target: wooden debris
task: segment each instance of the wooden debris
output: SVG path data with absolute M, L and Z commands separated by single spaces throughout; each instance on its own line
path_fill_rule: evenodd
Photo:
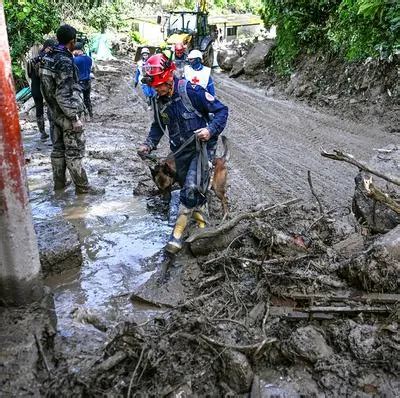
M 400 204 L 398 203 L 386 193 L 383 192 L 373 185 L 372 180 L 372 176 L 371 178 L 363 180 L 364 184 L 364 186 L 369 197 L 370 197 L 377 201 L 386 205 L 392 210 L 398 214 L 400 214 Z
M 355 159 L 353 155 L 337 150 L 333 150 L 333 153 L 328 153 L 321 147 L 321 156 L 331 159 L 346 162 L 355 166 L 362 170 L 375 175 L 383 179 L 396 185 L 400 186 L 400 179 L 397 177 L 389 175 L 386 175 L 375 169 L 371 167 L 367 164 Z
M 252 219 L 263 216 L 267 213 L 277 208 L 292 205 L 298 203 L 301 199 L 292 199 L 284 202 L 252 212 L 241 213 L 228 222 L 222 224 L 216 228 L 212 229 L 206 229 L 189 236 L 186 240 L 187 243 L 191 243 L 195 241 L 200 239 L 211 238 L 215 237 L 233 228 L 240 222 L 246 219 Z

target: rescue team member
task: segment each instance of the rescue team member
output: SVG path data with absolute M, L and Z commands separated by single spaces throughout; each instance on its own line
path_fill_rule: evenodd
M 175 73 L 176 77 L 181 78 L 184 74 L 184 68 L 187 62 L 187 58 L 186 49 L 185 45 L 182 43 L 176 43 L 174 47 L 174 62 L 176 67 L 176 71 Z
M 150 52 L 148 48 L 144 47 L 141 51 L 141 55 L 142 59 L 137 62 L 137 66 L 134 79 L 134 84 L 135 88 L 137 87 L 139 82 L 141 82 L 144 76 L 143 71 L 143 66 L 144 64 L 148 59 L 150 55 Z M 141 84 L 142 91 L 146 99 L 147 103 L 150 108 L 151 104 L 151 100 L 156 94 L 153 88 L 146 84 L 142 83 Z
M 74 59 L 73 57 L 74 62 L 78 69 L 79 73 L 79 82 L 82 90 L 84 103 L 88 112 L 91 119 L 93 115 L 91 100 L 90 96 L 91 92 L 91 71 L 93 62 L 91 57 L 86 54 L 83 50 L 83 42 L 78 42 L 75 46 L 75 50 L 73 51 Z
M 45 131 L 44 108 L 44 103 L 42 94 L 40 90 L 40 81 L 39 70 L 40 64 L 43 58 L 47 52 L 58 43 L 52 39 L 47 39 L 43 44 L 43 46 L 38 55 L 30 60 L 27 65 L 27 73 L 31 81 L 31 90 L 32 96 L 34 100 L 36 111 L 36 119 L 38 127 L 40 133 L 40 137 L 41 141 L 46 141 L 49 136 Z M 47 114 L 50 126 L 50 136 L 52 136 L 53 131 L 54 127 L 52 119 L 51 112 L 48 106 L 47 110 Z
M 189 65 L 186 65 L 184 69 L 184 74 L 185 78 L 193 84 L 199 85 L 206 89 L 213 97 L 215 94 L 214 82 L 211 76 L 211 68 L 207 67 L 202 64 L 203 57 L 201 51 L 197 50 L 192 50 L 188 56 Z
M 183 235 L 187 225 L 189 216 L 193 216 L 200 227 L 205 227 L 205 221 L 203 213 L 209 181 L 209 162 L 214 157 L 219 134 L 223 131 L 227 122 L 228 114 L 228 108 L 199 85 L 192 85 L 187 80 L 174 77 L 175 64 L 169 60 L 164 54 L 157 54 L 150 57 L 145 67 L 147 83 L 156 89 L 157 95 L 155 103 L 154 115 L 155 119 L 152 124 L 145 143 L 141 145 L 138 150 L 139 155 L 146 155 L 156 148 L 164 133 L 168 129 L 170 148 L 173 153 L 176 162 L 177 178 L 182 187 L 180 194 L 180 206 L 177 220 L 166 247 L 167 252 L 176 253 L 181 249 L 183 244 Z M 213 120 L 209 120 L 209 113 L 214 113 Z
M 60 190 L 66 187 L 66 171 L 67 167 L 75 187 L 76 194 L 99 194 L 104 193 L 104 189 L 100 189 L 90 186 L 86 173 L 82 165 L 85 147 L 85 142 L 82 122 L 80 118 L 84 110 L 84 106 L 77 68 L 75 67 L 72 54 L 76 41 L 76 29 L 69 25 L 61 25 L 57 31 L 58 45 L 44 56 L 40 68 L 41 92 L 51 110 L 54 121 L 54 132 L 53 149 L 51 155 L 51 160 L 53 172 L 54 190 Z

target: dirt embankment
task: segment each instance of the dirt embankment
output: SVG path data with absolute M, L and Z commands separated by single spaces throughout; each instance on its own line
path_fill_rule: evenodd
M 380 396 L 395 397 L 399 390 L 400 322 L 398 307 L 400 288 L 398 261 L 357 222 L 349 209 L 354 187 L 354 169 L 320 157 L 319 146 L 353 148 L 357 155 L 369 158 L 371 150 L 391 143 L 393 136 L 380 126 L 372 128 L 322 113 L 303 105 L 267 97 L 264 89 L 255 89 L 219 74 L 216 78 L 218 96 L 230 107 L 230 120 L 226 131 L 231 143 L 231 158 L 229 170 L 231 222 L 240 214 L 247 214 L 243 221 L 214 236 L 197 239 L 173 259 L 159 253 L 145 261 L 147 269 L 156 273 L 131 296 L 133 308 L 130 313 L 116 314 L 114 322 L 107 322 L 95 333 L 89 328 L 80 341 L 63 338 L 56 345 L 56 359 L 49 373 L 40 372 L 40 390 L 42 395 L 53 396 L 241 396 L 261 397 L 282 396 L 338 397 L 347 396 L 375 397 Z M 96 169 L 100 158 L 117 165 L 98 170 L 101 181 L 117 188 L 130 174 L 135 195 L 147 197 L 155 217 L 166 216 L 166 208 L 158 198 L 148 170 L 132 153 L 134 147 L 145 135 L 150 120 L 143 102 L 129 92 L 129 64 L 115 62 L 103 71 L 95 85 L 95 119 L 87 128 L 102 147 L 88 152 L 96 160 L 91 169 Z M 211 224 L 219 225 L 221 217 L 219 203 L 211 206 Z M 307 181 L 308 169 L 321 204 L 319 208 Z M 107 145 L 116 132 L 124 139 L 120 145 Z M 148 320 L 140 320 L 138 314 L 143 306 L 148 309 Z M 40 371 L 47 368 L 41 356 L 35 363 Z M 122 295 L 114 300 L 127 302 L 129 295 Z M 190 228 L 191 236 L 198 231 Z

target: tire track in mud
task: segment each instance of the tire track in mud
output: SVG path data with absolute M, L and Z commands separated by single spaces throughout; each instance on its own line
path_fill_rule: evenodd
M 263 90 L 249 87 L 218 73 L 215 77 L 218 97 L 229 107 L 230 113 L 226 134 L 230 139 L 231 156 L 229 174 L 230 198 L 240 206 L 246 206 L 263 201 L 279 201 L 294 197 L 311 197 L 307 179 L 307 170 L 311 171 L 314 188 L 319 196 L 329 205 L 348 206 L 354 187 L 354 178 L 357 171 L 355 167 L 338 162 L 322 158 L 320 154 L 320 146 L 327 150 L 341 149 L 349 152 L 367 161 L 373 154 L 373 149 L 382 147 L 394 142 L 393 138 L 378 126 L 366 126 L 320 112 L 302 104 L 266 97 Z

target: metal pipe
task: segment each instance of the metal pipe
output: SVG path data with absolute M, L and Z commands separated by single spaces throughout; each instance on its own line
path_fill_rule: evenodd
M 11 70 L 11 64 L 4 11 L 3 1 L 0 0 L 0 302 L 8 304 L 23 304 L 32 302 L 39 299 L 43 296 L 43 287 L 40 272 L 40 264 L 37 240 L 33 227 L 31 211 L 28 199 L 25 165 L 15 94 Z

